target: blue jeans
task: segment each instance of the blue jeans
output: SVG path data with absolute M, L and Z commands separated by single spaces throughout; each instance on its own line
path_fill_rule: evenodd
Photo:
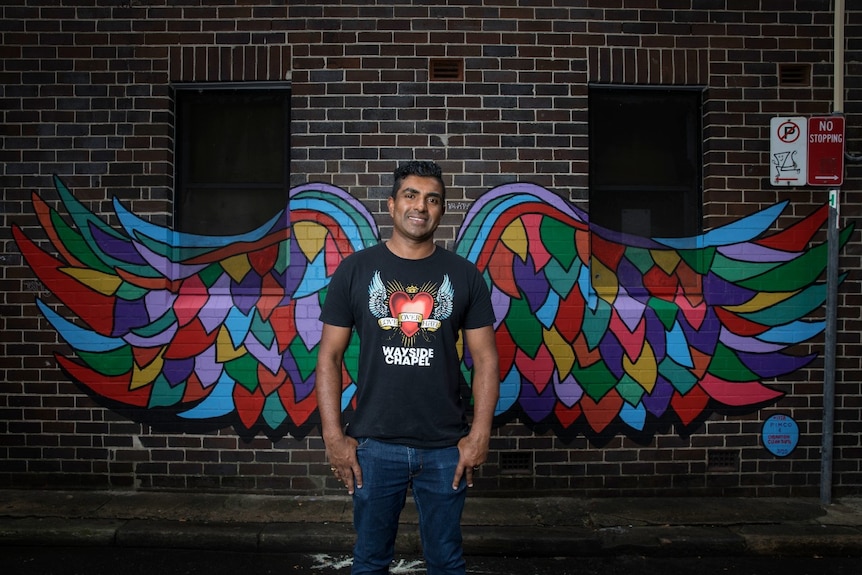
M 352 574 L 387 574 L 394 555 L 395 542 L 400 514 L 406 502 L 407 489 L 411 487 L 419 518 L 420 534 L 428 575 L 464 575 L 465 563 L 462 553 L 461 517 L 466 497 L 466 481 L 462 480 L 457 490 L 451 487 L 459 459 L 458 447 L 435 449 L 420 449 L 360 438 L 357 450 L 358 461 L 362 471 L 363 487 L 354 491 L 353 499 L 356 536 Z

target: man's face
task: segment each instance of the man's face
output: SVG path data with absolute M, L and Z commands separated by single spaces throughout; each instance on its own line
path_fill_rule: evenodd
M 388 208 L 393 221 L 394 229 L 393 234 L 414 242 L 421 242 L 430 240 L 439 224 L 444 211 L 444 204 L 443 191 L 440 184 L 435 178 L 415 176 L 410 175 L 404 178 L 395 196 L 388 199 Z

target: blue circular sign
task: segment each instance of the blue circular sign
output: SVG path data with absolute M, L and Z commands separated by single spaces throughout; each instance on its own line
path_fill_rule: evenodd
M 799 438 L 799 430 L 797 422 L 789 416 L 781 414 L 776 414 L 771 416 L 764 422 L 762 432 L 762 438 L 765 448 L 773 454 L 779 457 L 783 457 L 788 455 L 796 448 Z

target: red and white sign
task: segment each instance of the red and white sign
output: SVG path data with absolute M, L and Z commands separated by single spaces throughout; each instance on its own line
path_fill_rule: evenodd
M 807 152 L 807 184 L 815 186 L 839 186 L 843 183 L 844 163 L 844 133 L 845 119 L 840 116 L 808 117 Z
M 771 164 L 770 179 L 773 186 L 801 186 L 806 184 L 807 164 L 807 117 L 773 117 L 770 123 L 770 152 Z

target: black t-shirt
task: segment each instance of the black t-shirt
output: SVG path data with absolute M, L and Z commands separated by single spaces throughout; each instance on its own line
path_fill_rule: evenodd
M 360 350 L 355 413 L 348 428 L 349 435 L 425 448 L 454 446 L 468 431 L 461 392 L 462 375 L 459 364 L 458 341 L 461 330 L 478 328 L 494 324 L 494 314 L 487 285 L 472 262 L 438 246 L 431 255 L 420 260 L 403 259 L 395 255 L 383 243 L 351 255 L 343 261 L 332 277 L 320 317 L 322 322 L 340 327 L 354 327 L 360 339 Z

